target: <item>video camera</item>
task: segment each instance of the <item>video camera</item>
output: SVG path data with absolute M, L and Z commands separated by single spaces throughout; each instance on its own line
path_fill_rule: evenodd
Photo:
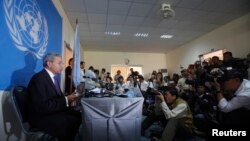
M 146 92 L 148 95 L 158 95 L 162 94 L 168 90 L 170 88 L 166 86 L 162 86 L 161 88 L 160 86 L 158 90 L 157 90 L 153 88 L 149 87 L 148 88 Z
M 229 80 L 230 79 L 238 77 L 238 78 L 243 79 L 243 75 L 241 71 L 236 69 L 231 68 L 233 67 L 229 67 L 224 69 L 222 68 L 216 68 L 212 69 L 208 75 L 207 76 L 207 81 L 211 82 L 215 82 L 215 79 L 219 84 L 223 84 L 224 82 Z
M 225 78 L 224 73 L 225 75 L 225 70 L 220 68 L 215 68 L 211 70 L 209 74 L 207 74 L 206 79 L 206 81 L 211 82 L 215 82 L 216 81 L 221 84 L 223 83 Z

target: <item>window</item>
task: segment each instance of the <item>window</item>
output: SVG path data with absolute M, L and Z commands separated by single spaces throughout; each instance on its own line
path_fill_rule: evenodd
M 220 60 L 223 60 L 223 56 L 224 50 L 222 49 L 214 51 L 207 53 L 206 53 L 199 55 L 199 57 L 202 63 L 204 61 L 210 62 L 208 61 L 214 56 L 218 56 Z
M 125 81 L 126 79 L 130 73 L 130 68 L 133 68 L 134 71 L 138 71 L 139 73 L 139 74 L 143 75 L 142 69 L 142 65 L 111 65 L 111 76 L 114 80 L 114 76 L 115 76 L 117 71 L 120 70 L 121 72 L 121 74 L 124 78 Z

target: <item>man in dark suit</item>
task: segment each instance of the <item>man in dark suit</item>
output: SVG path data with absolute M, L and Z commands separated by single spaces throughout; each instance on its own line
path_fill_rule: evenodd
M 60 89 L 59 84 L 54 78 L 57 74 L 60 74 L 63 69 L 64 65 L 63 64 L 61 55 L 52 53 L 50 53 L 44 56 L 43 63 L 44 69 L 33 76 L 30 81 L 27 90 L 28 90 L 29 110 L 29 114 L 28 116 L 30 125 L 34 128 L 37 128 L 48 133 L 49 134 L 56 137 L 61 141 L 74 141 L 75 136 L 81 123 L 81 115 L 79 111 L 76 111 L 69 107 L 70 104 L 80 98 L 78 96 L 73 94 L 66 96 L 64 96 Z
M 70 58 L 68 62 L 68 65 L 65 69 L 65 95 L 69 95 L 71 93 L 75 90 L 75 88 L 72 83 L 72 70 L 74 62 L 73 58 Z

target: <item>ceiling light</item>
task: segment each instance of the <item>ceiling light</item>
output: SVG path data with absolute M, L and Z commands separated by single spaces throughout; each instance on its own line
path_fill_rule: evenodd
M 105 35 L 109 35 L 116 36 L 120 35 L 120 32 L 111 32 L 107 31 L 109 32 L 105 32 Z
M 160 38 L 162 38 L 169 39 L 173 37 L 173 35 L 161 35 Z
M 147 33 L 135 33 L 134 36 L 137 37 L 148 37 L 150 35 Z

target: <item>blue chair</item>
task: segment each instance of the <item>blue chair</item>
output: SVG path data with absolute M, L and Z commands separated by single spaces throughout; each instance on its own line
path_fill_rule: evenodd
M 58 140 L 54 137 L 44 132 L 39 130 L 40 129 L 35 129 L 31 128 L 29 124 L 27 118 L 28 120 L 27 114 L 28 116 L 28 102 L 27 98 L 26 87 L 22 86 L 17 86 L 11 89 L 11 102 L 15 111 L 17 118 L 22 130 L 30 141 L 56 141 Z

